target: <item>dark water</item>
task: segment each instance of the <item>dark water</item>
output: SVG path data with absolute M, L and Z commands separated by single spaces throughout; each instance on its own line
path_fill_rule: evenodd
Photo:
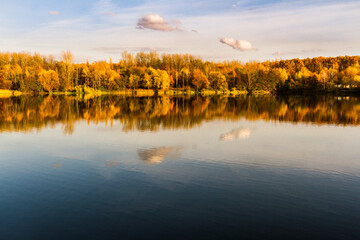
M 92 99 L 69 97 L 24 96 L 19 98 L 0 98 L 0 239 L 8 240 L 15 239 L 360 239 L 360 99 L 352 97 L 250 97 L 228 98 L 223 97 L 207 98 L 131 98 L 108 96 Z

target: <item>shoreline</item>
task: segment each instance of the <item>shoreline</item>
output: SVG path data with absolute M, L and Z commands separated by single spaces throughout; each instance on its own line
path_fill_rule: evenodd
M 83 96 L 87 98 L 98 97 L 98 96 L 107 95 L 129 96 L 140 97 L 165 96 L 230 96 L 259 95 L 285 96 L 298 95 L 302 96 L 321 95 L 346 96 L 360 96 L 360 89 L 356 88 L 350 89 L 345 88 L 343 89 L 325 89 L 327 90 L 319 89 L 305 89 L 287 90 L 275 92 L 265 91 L 254 91 L 250 93 L 244 90 L 221 90 L 205 90 L 197 91 L 194 89 L 177 90 L 175 89 L 164 90 L 138 89 L 131 89 L 111 91 L 104 91 L 98 90 L 75 92 L 77 91 L 61 92 L 22 92 L 14 90 L 4 90 L 0 89 L 0 98 L 17 97 L 23 95 L 34 95 L 32 96 L 41 95 L 47 96 L 50 95 L 62 95 Z
M 207 90 L 197 91 L 194 89 L 178 90 L 174 89 L 164 90 L 139 89 L 125 89 L 127 90 L 105 91 L 98 90 L 82 91 L 56 92 L 23 92 L 11 90 L 0 90 L 0 97 L 11 97 L 23 95 L 58 95 L 91 96 L 111 95 L 132 96 L 140 96 L 138 97 L 147 96 L 189 96 L 198 95 L 207 96 L 222 95 L 226 96 L 230 95 L 234 96 L 247 95 L 248 91 L 236 90 L 231 91 L 227 90 L 219 91 L 221 90 Z M 269 95 L 271 93 L 267 91 L 259 91 L 255 93 L 257 94 Z

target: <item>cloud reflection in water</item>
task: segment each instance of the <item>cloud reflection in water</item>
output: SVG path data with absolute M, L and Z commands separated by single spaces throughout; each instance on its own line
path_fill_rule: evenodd
M 237 128 L 239 129 L 234 129 L 231 131 L 227 133 L 221 134 L 220 136 L 220 140 L 223 141 L 232 141 L 235 139 L 246 139 L 250 137 L 252 130 L 249 128 Z
M 176 148 L 172 147 L 160 147 L 156 148 L 144 149 L 139 149 L 137 152 L 140 159 L 150 164 L 159 164 L 163 162 L 165 158 L 169 156 L 173 151 L 174 153 L 170 156 L 175 159 L 179 157 L 180 157 L 180 153 L 181 147 Z

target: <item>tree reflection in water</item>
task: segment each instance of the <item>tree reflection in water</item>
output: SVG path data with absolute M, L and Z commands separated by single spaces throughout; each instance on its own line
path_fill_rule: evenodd
M 25 95 L 20 97 L 0 98 L 0 131 L 20 131 L 24 132 L 47 127 L 53 127 L 58 124 L 62 124 L 65 134 L 71 134 L 76 130 L 74 124 L 81 120 L 96 124 L 102 122 L 112 125 L 114 121 L 119 121 L 122 125 L 124 131 L 138 130 L 143 131 L 156 131 L 160 129 L 188 129 L 199 125 L 203 122 L 216 119 L 233 120 L 245 119 L 252 120 L 278 121 L 283 122 L 324 124 L 347 125 L 360 125 L 360 102 L 358 97 L 315 96 L 311 97 L 288 96 L 284 97 L 270 96 L 252 96 L 230 97 L 217 96 L 213 97 L 172 97 L 168 96 L 160 97 L 131 97 L 108 95 L 89 99 L 73 96 L 33 96 Z M 250 134 L 238 129 L 222 136 L 223 140 L 245 136 Z

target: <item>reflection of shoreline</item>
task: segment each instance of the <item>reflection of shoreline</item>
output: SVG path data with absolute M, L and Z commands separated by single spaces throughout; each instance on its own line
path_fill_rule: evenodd
M 246 139 L 250 137 L 251 133 L 252 132 L 250 128 L 237 128 L 239 129 L 234 129 L 231 131 L 227 133 L 223 134 L 220 135 L 220 140 L 223 141 L 233 141 L 235 139 Z
M 138 130 L 143 131 L 156 131 L 160 129 L 187 129 L 198 126 L 204 122 L 219 119 L 234 120 L 245 119 L 249 121 L 259 120 L 298 123 L 332 124 L 345 126 L 350 125 L 355 126 L 360 125 L 360 98 L 353 97 L 342 99 L 333 96 L 311 97 L 297 97 L 293 96 L 283 97 L 256 97 L 252 96 L 228 97 L 143 97 L 104 96 L 88 100 L 71 96 L 50 96 L 41 96 L 43 97 L 24 96 L 0 99 L 0 132 L 27 132 L 35 129 L 39 130 L 45 127 L 52 127 L 59 123 L 63 124 L 64 134 L 71 134 L 76 130 L 74 126 L 76 122 L 84 120 L 90 123 L 110 123 L 111 127 L 114 121 L 118 121 L 123 126 L 122 131 Z
M 175 153 L 171 155 L 174 159 L 175 158 L 179 157 L 179 153 L 181 149 L 182 148 L 164 147 L 158 147 L 160 148 L 140 149 L 137 152 L 140 159 L 148 163 L 153 164 L 159 164 L 163 162 L 166 157 L 168 157 L 175 149 Z

